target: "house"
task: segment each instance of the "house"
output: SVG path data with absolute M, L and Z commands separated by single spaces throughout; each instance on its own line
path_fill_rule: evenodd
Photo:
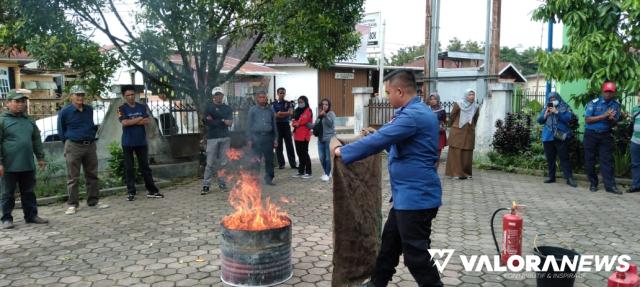
M 528 80 L 527 81 L 523 87 L 524 90 L 530 93 L 538 94 L 539 93 L 544 93 L 546 90 L 546 82 L 545 75 L 541 73 L 535 73 L 537 74 L 531 74 L 524 77 Z
M 20 73 L 21 67 L 27 64 L 35 61 L 28 53 L 15 50 L 11 50 L 6 53 L 0 54 L 0 99 L 5 99 L 6 95 L 9 90 L 21 87 Z
M 483 54 L 478 53 L 456 52 L 440 52 L 437 71 L 436 86 L 436 90 L 439 94 L 442 102 L 455 101 L 459 100 L 467 89 L 474 89 L 481 100 L 484 97 L 485 85 L 485 80 Z M 501 62 L 499 66 L 498 82 L 522 83 L 526 83 L 527 80 L 513 63 L 505 62 Z M 424 57 L 419 57 L 414 61 L 404 65 L 404 67 L 417 68 L 422 73 L 424 66 Z M 425 77 L 421 74 L 418 78 L 419 87 L 426 81 Z

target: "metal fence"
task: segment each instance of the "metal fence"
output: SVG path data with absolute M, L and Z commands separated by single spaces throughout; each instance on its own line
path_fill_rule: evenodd
M 390 121 L 393 117 L 395 113 L 395 109 L 391 105 L 388 99 L 380 98 L 372 98 L 366 107 L 368 110 L 368 116 L 369 126 L 381 126 Z M 450 114 L 456 102 L 454 101 L 449 101 L 445 102 L 441 102 L 441 107 L 445 110 L 447 117 L 447 122 L 450 123 Z
M 533 112 L 536 113 L 540 111 L 544 105 L 546 101 L 546 95 L 545 91 L 536 92 L 525 90 L 515 91 L 512 103 L 512 112 L 522 112 L 529 113 Z

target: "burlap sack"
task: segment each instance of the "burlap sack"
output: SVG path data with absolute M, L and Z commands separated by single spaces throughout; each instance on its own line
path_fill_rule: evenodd
M 359 161 L 354 162 L 349 165 L 344 165 L 340 159 L 336 159 L 333 153 L 336 147 L 349 143 L 360 137 L 353 137 L 347 138 L 332 138 L 331 147 L 333 165 L 333 192 L 334 220 L 333 225 L 334 242 L 332 287 L 358 286 L 373 274 L 376 259 L 379 249 L 379 239 L 381 232 L 381 222 L 382 218 L 381 211 L 381 160 L 380 155 L 374 155 Z

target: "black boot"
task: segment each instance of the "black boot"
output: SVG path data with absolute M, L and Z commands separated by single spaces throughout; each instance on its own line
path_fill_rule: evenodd
M 566 181 L 567 185 L 568 185 L 575 188 L 576 186 L 577 188 L 577 183 L 575 181 L 571 176 L 569 179 L 568 177 Z
M 606 192 L 607 192 L 619 195 L 623 194 L 622 191 L 620 191 L 616 186 L 612 186 L 614 187 L 606 188 Z
M 555 183 L 556 181 L 555 177 L 551 178 L 553 177 L 550 177 L 546 179 L 545 178 L 544 183 Z

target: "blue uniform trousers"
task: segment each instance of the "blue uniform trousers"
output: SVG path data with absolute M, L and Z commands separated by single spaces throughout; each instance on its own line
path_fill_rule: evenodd
M 610 189 L 616 186 L 614 178 L 613 140 L 613 138 L 610 132 L 598 132 L 587 129 L 586 128 L 584 136 L 585 170 L 592 186 L 598 186 L 598 177 L 595 169 L 596 155 L 599 157 L 600 171 L 603 178 L 604 185 L 606 189 Z

